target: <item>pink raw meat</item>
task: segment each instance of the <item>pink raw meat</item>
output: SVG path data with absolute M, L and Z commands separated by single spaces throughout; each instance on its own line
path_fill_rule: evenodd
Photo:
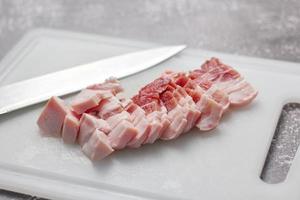
M 236 88 L 236 85 L 241 83 L 239 82 L 243 81 L 243 79 L 239 73 L 231 67 L 222 63 L 219 59 L 215 58 L 212 58 L 204 63 L 201 67 L 202 70 L 206 71 L 206 73 L 210 75 L 210 81 L 219 88 L 225 92 L 227 91 L 223 89 L 231 90 L 229 89 L 232 87 Z M 247 104 L 251 102 L 257 95 L 258 91 L 253 88 L 248 82 L 247 84 L 247 89 L 240 88 L 240 90 L 236 90 L 233 94 L 228 93 L 229 97 L 229 100 L 232 105 L 238 106 L 242 106 Z
M 82 150 L 86 156 L 90 158 L 92 160 L 100 160 L 106 157 L 112 153 L 114 152 L 114 151 L 110 145 L 110 143 L 108 139 L 108 136 L 102 132 L 96 129 L 91 135 L 91 136 L 86 143 L 82 146 Z
M 126 145 L 132 148 L 137 148 L 141 146 L 147 138 L 151 128 L 149 123 L 146 117 L 144 115 L 144 117 L 139 120 L 141 121 L 139 121 L 135 124 L 134 125 L 137 131 L 137 132 L 136 136 Z
M 144 142 L 144 144 L 150 143 L 151 144 L 155 142 L 159 137 L 160 139 L 160 134 L 162 129 L 162 125 L 160 121 L 158 120 L 154 120 L 150 122 L 150 128 L 148 136 Z
M 116 127 L 121 121 L 125 120 L 130 121 L 130 114 L 128 112 L 124 111 L 123 111 L 120 113 L 116 114 L 112 116 L 107 119 L 106 120 L 108 124 L 109 124 L 112 129 Z
M 99 106 L 98 112 L 98 116 L 103 119 L 106 119 L 114 115 L 123 111 L 125 109 L 122 106 L 121 102 L 114 96 L 113 97 L 103 100 Z
M 103 98 L 108 98 L 110 93 L 101 91 L 88 89 L 85 89 L 75 96 L 71 103 L 72 108 L 77 114 L 81 114 L 90 109 L 97 106 Z
M 135 125 L 143 118 L 145 118 L 146 114 L 144 110 L 140 107 L 138 106 L 137 105 L 133 111 L 131 109 L 131 113 L 130 111 L 128 111 L 130 114 L 132 123 Z
M 77 139 L 83 151 L 91 160 L 98 160 L 102 159 L 110 154 L 115 150 L 119 150 L 126 147 L 137 148 L 143 144 L 154 143 L 157 139 L 168 140 L 174 139 L 196 126 L 202 131 L 206 131 L 211 130 L 217 127 L 223 114 L 229 105 L 238 106 L 242 106 L 251 102 L 257 96 L 257 91 L 235 70 L 229 66 L 222 63 L 216 58 L 212 58 L 204 63 L 200 68 L 188 73 L 167 71 L 158 78 L 145 86 L 131 99 L 127 99 L 118 80 L 113 78 L 107 80 L 103 83 L 90 86 L 86 89 L 82 90 L 73 100 L 71 104 L 71 108 L 67 107 L 62 100 L 57 97 L 52 97 L 43 110 L 37 122 L 44 134 L 58 137 L 62 135 L 63 139 L 65 143 L 75 143 Z
M 194 126 L 196 123 L 199 130 L 206 131 L 210 130 L 214 128 L 218 125 L 224 111 L 224 107 L 215 101 L 210 96 L 206 95 L 205 91 L 199 86 L 194 82 L 195 81 L 190 79 L 184 84 L 184 88 L 191 97 L 196 104 L 196 108 L 200 113 L 200 118 L 198 117 L 199 113 L 196 114 L 193 122 Z
M 89 114 L 84 113 L 81 118 L 80 121 L 80 129 L 78 137 L 78 141 L 81 146 L 89 139 L 92 133 L 96 129 L 98 129 L 103 132 L 107 134 L 111 131 L 111 129 L 107 122 L 102 119 L 97 118 Z
M 112 78 L 108 79 L 103 83 L 91 85 L 92 86 L 87 87 L 88 89 L 104 91 L 109 91 L 113 93 L 115 96 L 118 93 L 123 91 L 123 90 L 122 86 L 121 86 L 119 81 L 115 78 L 111 77 Z
M 62 131 L 62 137 L 64 142 L 72 144 L 76 142 L 78 134 L 79 128 L 79 121 L 77 117 L 74 114 L 70 113 L 65 116 L 64 123 Z
M 250 103 L 257 95 L 258 94 L 257 90 L 255 90 L 248 82 L 245 86 L 240 88 L 240 90 L 231 92 L 229 93 L 229 97 L 230 101 L 233 106 L 243 106 Z
M 168 119 L 170 120 L 170 124 L 167 129 L 163 132 L 160 138 L 164 140 L 169 140 L 177 138 L 180 134 L 182 134 L 187 124 L 187 121 L 184 115 L 183 114 L 180 106 L 177 106 L 177 107 L 168 112 Z
M 203 96 L 200 101 L 197 102 L 198 109 L 201 110 L 201 115 L 199 121 L 196 126 L 201 130 L 203 131 L 207 131 L 213 129 L 218 125 L 223 113 L 223 111 L 222 107 L 212 100 L 204 96 Z
M 183 73 L 175 73 L 171 71 L 167 72 L 167 75 L 172 77 L 172 78 L 175 82 L 175 83 L 183 88 L 188 84 L 197 84 L 201 89 L 203 94 L 205 94 L 212 99 L 222 106 L 225 111 L 228 107 L 229 107 L 230 103 L 228 95 L 217 87 L 213 85 L 213 82 L 209 80 L 203 78 L 203 75 L 206 74 L 202 70 L 200 74 L 198 70 L 193 70 L 195 71 L 191 72 L 189 76 Z
M 37 123 L 40 128 L 46 136 L 61 137 L 61 132 L 63 124 L 65 117 L 70 111 L 70 110 L 65 104 L 63 100 L 58 97 L 51 97 L 47 103 L 38 119 Z
M 161 115 L 162 115 L 161 111 L 153 111 L 153 112 L 146 115 L 146 117 L 149 123 L 150 127 L 150 129 L 147 137 L 145 141 L 144 140 L 144 144 L 150 143 L 154 143 L 159 137 L 160 139 L 160 131 L 162 128 L 161 119 Z
M 126 120 L 124 120 L 118 124 L 109 134 L 108 137 L 110 142 L 113 149 L 121 149 L 125 148 L 128 143 L 129 142 L 137 135 L 137 131 L 135 127 L 131 123 Z

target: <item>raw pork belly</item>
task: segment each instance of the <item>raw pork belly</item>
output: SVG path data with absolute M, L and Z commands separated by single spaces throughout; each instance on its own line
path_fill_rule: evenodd
M 80 126 L 78 117 L 76 117 L 76 115 L 72 113 L 70 113 L 65 116 L 65 117 L 63 125 L 62 134 L 63 141 L 66 143 L 70 143 L 71 144 L 76 142 L 74 141 L 76 141 L 79 129 Z
M 69 112 L 72 112 L 70 110 L 65 104 L 63 100 L 57 97 L 52 97 L 48 102 L 45 107 L 38 119 L 37 123 L 38 125 L 45 135 L 50 136 L 56 137 L 60 137 L 61 135 L 61 129 L 62 129 L 65 117 Z
M 132 148 L 137 148 L 145 144 L 150 144 L 159 139 L 166 140 L 174 139 L 196 127 L 201 131 L 208 131 L 217 127 L 223 114 L 228 110 L 230 106 L 242 106 L 251 102 L 257 96 L 257 91 L 235 70 L 231 67 L 222 63 L 216 58 L 212 58 L 207 61 L 199 68 L 187 73 L 179 72 L 167 71 L 150 83 L 140 89 L 138 93 L 131 98 L 126 98 L 123 93 L 123 89 L 117 79 L 111 78 L 107 80 L 103 83 L 90 86 L 78 93 L 68 106 L 62 99 L 56 97 L 52 97 L 45 106 L 37 122 L 39 127 L 45 135 L 56 137 L 62 137 L 63 141 L 67 143 L 78 143 L 81 147 L 84 154 L 92 160 L 100 160 L 111 154 L 116 150 L 120 150 L 127 147 Z
M 229 101 L 231 105 L 240 106 L 246 105 L 252 101 L 256 96 L 258 92 L 246 81 L 244 79 L 238 72 L 231 67 L 222 63 L 216 58 L 212 58 L 207 61 L 202 65 L 200 69 L 196 69 L 190 73 L 190 78 L 201 84 L 203 81 L 209 83 L 210 87 L 215 87 L 221 90 L 229 96 Z
M 102 159 L 110 154 L 114 151 L 112 148 L 108 139 L 108 137 L 105 133 L 100 131 L 97 129 L 95 129 L 91 136 L 85 144 L 83 145 L 82 150 L 86 156 L 87 156 L 92 160 L 98 160 Z

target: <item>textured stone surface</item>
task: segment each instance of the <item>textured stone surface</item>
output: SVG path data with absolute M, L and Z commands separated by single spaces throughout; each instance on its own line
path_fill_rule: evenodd
M 30 0 L 0 0 L 0 60 L 22 36 L 26 32 L 32 29 L 42 27 L 62 29 L 93 33 L 160 43 L 175 44 L 184 43 L 191 47 L 200 48 L 238 54 L 291 61 L 300 62 L 300 2 L 296 0 L 211 0 L 109 0 Z M 280 149 L 273 147 L 275 153 L 269 156 L 273 166 L 267 176 L 267 181 L 277 180 L 283 176 L 289 166 L 285 164 L 283 168 L 275 166 L 277 161 L 281 159 L 277 156 L 288 157 L 292 156 L 299 141 L 299 131 L 293 131 L 283 136 L 278 136 L 273 145 L 277 146 L 286 145 Z M 34 197 L 24 196 L 2 191 L 0 195 L 0 199 L 35 199 Z M 298 124 L 300 120 L 289 120 Z M 287 111 L 295 116 L 295 112 Z M 281 129 L 286 130 L 284 124 Z
M 189 46 L 232 53 L 278 59 L 294 61 L 300 61 L 300 3 L 296 0 L 219 0 L 142 0 L 82 0 L 78 1 L 70 0 L 0 0 L 0 58 L 13 46 L 25 32 L 37 27 L 47 27 L 95 33 L 127 38 L 165 43 L 185 43 Z
M 289 170 L 299 146 L 300 142 L 300 104 L 294 103 L 290 103 L 285 105 L 282 112 L 278 122 L 269 152 L 264 168 L 262 172 L 261 177 L 265 182 L 270 183 L 278 183 L 283 182 L 286 178 Z

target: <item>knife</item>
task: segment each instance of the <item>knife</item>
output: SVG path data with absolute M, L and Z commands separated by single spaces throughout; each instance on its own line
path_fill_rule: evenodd
M 0 115 L 6 113 L 28 106 L 42 102 L 48 99 L 52 96 L 60 96 L 72 93 L 81 90 L 89 85 L 102 82 L 107 78 L 112 76 L 120 79 L 150 68 L 164 61 L 182 51 L 187 46 L 183 45 L 177 46 L 169 46 L 136 52 L 113 57 L 86 64 L 81 65 L 68 69 L 52 73 L 4 86 L 0 88 Z

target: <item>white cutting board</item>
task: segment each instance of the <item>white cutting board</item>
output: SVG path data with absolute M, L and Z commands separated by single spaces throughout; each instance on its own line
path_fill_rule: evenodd
M 266 184 L 259 178 L 282 106 L 287 102 L 300 102 L 300 65 L 292 63 L 237 56 L 199 50 L 188 50 L 156 67 L 123 80 L 122 83 L 128 95 L 132 95 L 142 86 L 155 78 L 166 69 L 182 70 L 186 71 L 196 67 L 212 56 L 220 57 L 224 62 L 237 68 L 259 91 L 259 95 L 251 105 L 226 114 L 222 121 L 216 130 L 202 134 L 196 129 L 172 142 L 159 141 L 152 145 L 146 145 L 136 150 L 130 149 L 118 152 L 106 159 L 95 163 L 90 162 L 81 152 L 78 146 L 64 145 L 61 140 L 50 138 L 42 138 L 35 123 L 43 104 L 20 110 L 0 117 L 0 188 L 11 190 L 54 199 L 84 200 L 95 199 L 221 199 L 226 200 L 251 199 L 262 199 L 266 200 L 285 199 L 293 200 L 300 199 L 300 161 L 298 152 L 285 182 L 278 184 Z M 157 45 L 100 36 L 87 35 L 61 31 L 37 30 L 26 35 L 12 51 L 0 64 L 0 86 L 28 78 L 104 58 L 151 47 Z

